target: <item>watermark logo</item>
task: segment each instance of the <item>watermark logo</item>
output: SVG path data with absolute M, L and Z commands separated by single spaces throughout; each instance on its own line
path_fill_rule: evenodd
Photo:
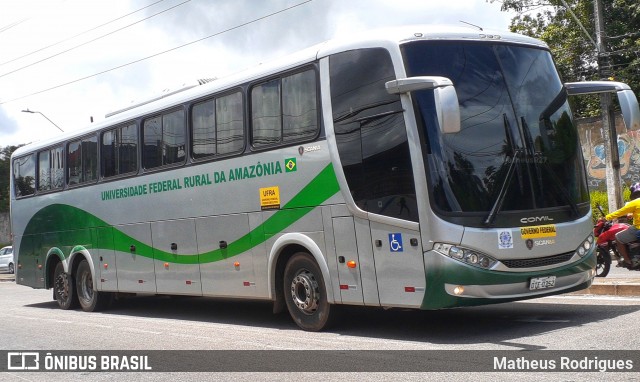
M 40 366 L 39 352 L 7 352 L 7 370 L 39 370 Z

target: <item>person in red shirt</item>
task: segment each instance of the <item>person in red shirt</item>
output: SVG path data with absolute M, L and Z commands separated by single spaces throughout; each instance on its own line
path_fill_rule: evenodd
M 631 195 L 630 196 L 630 201 L 626 203 L 623 207 L 605 216 L 605 220 L 612 220 L 632 213 L 633 218 L 633 224 L 629 226 L 626 230 L 618 232 L 616 235 L 616 246 L 619 253 L 624 257 L 626 268 L 633 268 L 640 267 L 640 260 L 636 259 L 631 259 L 628 250 L 628 244 L 637 241 L 640 236 L 640 183 L 636 182 L 630 186 Z

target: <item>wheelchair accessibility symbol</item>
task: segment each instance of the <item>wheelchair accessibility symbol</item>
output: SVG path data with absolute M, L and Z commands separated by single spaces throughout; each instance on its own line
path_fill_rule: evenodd
M 403 248 L 402 237 L 401 233 L 391 233 L 388 235 L 389 239 L 389 243 L 390 251 L 393 252 L 403 252 Z

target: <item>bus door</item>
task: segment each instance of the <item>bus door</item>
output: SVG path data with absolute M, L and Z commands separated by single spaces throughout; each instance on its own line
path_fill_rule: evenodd
M 146 293 L 156 293 L 156 287 L 153 254 L 151 248 L 151 229 L 149 223 L 140 223 L 138 224 L 122 225 L 113 228 L 122 232 L 126 242 L 120 244 L 125 251 L 117 252 L 117 280 L 119 292 Z
M 424 264 L 419 230 L 389 225 L 371 221 L 371 233 L 374 251 L 374 255 L 380 300 L 382 306 L 388 305 L 414 307 L 419 307 L 422 303 L 426 285 Z
M 98 227 L 96 230 L 96 238 L 97 258 L 93 259 L 97 275 L 95 276 L 99 278 L 97 285 L 98 290 L 103 291 L 118 291 L 116 254 L 114 249 L 113 227 Z
M 154 250 L 154 262 L 156 279 L 157 293 L 198 295 L 202 295 L 202 287 L 197 252 L 196 228 L 195 219 L 160 221 L 151 224 L 152 239 Z
M 348 191 L 342 191 L 354 215 L 365 220 L 369 216 L 371 239 L 367 246 L 373 245 L 373 254 L 380 301 L 381 305 L 393 305 L 420 306 L 425 286 L 425 273 L 419 231 L 417 202 L 409 137 L 403 114 L 407 107 L 399 95 L 387 92 L 385 83 L 396 78 L 396 71 L 389 51 L 381 47 L 350 50 L 334 54 L 321 61 L 321 73 L 328 71 L 330 79 L 329 88 L 323 83 L 323 92 L 329 90 L 331 102 L 331 116 L 325 111 L 325 120 L 333 122 L 328 124 L 329 133 L 333 127 L 333 135 L 328 134 L 328 140 L 334 139 L 340 163 Z M 370 276 L 363 271 L 363 280 Z M 325 94 L 323 100 L 329 99 Z

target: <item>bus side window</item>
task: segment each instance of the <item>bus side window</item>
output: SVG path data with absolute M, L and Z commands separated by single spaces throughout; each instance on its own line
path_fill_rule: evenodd
M 195 104 L 192 109 L 191 119 L 192 133 L 192 151 L 194 159 L 201 159 L 218 155 L 223 155 L 241 152 L 244 148 L 244 131 L 243 102 L 242 93 L 236 92 L 219 97 Z
M 101 159 L 103 176 L 108 177 L 135 172 L 137 169 L 137 131 L 135 123 L 124 126 L 107 131 L 102 134 L 101 147 Z
M 256 86 L 251 91 L 252 138 L 252 142 L 255 147 L 267 146 L 280 142 L 282 137 L 282 120 L 280 98 L 280 79 L 276 79 Z
M 243 100 L 242 93 L 237 92 L 216 99 L 216 136 L 217 154 L 221 155 L 239 152 L 244 149 L 244 135 Z
M 184 116 L 184 111 L 180 109 L 149 118 L 144 121 L 143 130 L 144 141 L 143 162 L 144 168 L 149 169 L 172 164 L 183 163 L 186 157 L 185 147 L 186 137 L 186 131 Z
M 316 75 L 314 69 L 301 72 L 268 81 L 255 86 L 251 90 L 252 141 L 253 147 L 261 147 L 281 143 L 295 142 L 313 139 L 319 131 L 318 117 Z
M 68 146 L 67 163 L 67 181 L 69 185 L 76 185 L 97 181 L 98 165 L 98 149 L 97 136 L 94 135 L 70 142 Z
M 64 184 L 64 169 L 63 164 L 64 150 L 62 146 L 60 146 L 48 150 L 40 151 L 38 154 L 38 166 L 39 170 L 37 183 L 38 191 L 43 191 L 54 190 L 62 188 Z
M 21 197 L 35 194 L 36 174 L 35 157 L 34 153 L 29 155 L 21 158 L 14 159 L 13 164 L 13 173 L 15 193 L 16 197 Z

